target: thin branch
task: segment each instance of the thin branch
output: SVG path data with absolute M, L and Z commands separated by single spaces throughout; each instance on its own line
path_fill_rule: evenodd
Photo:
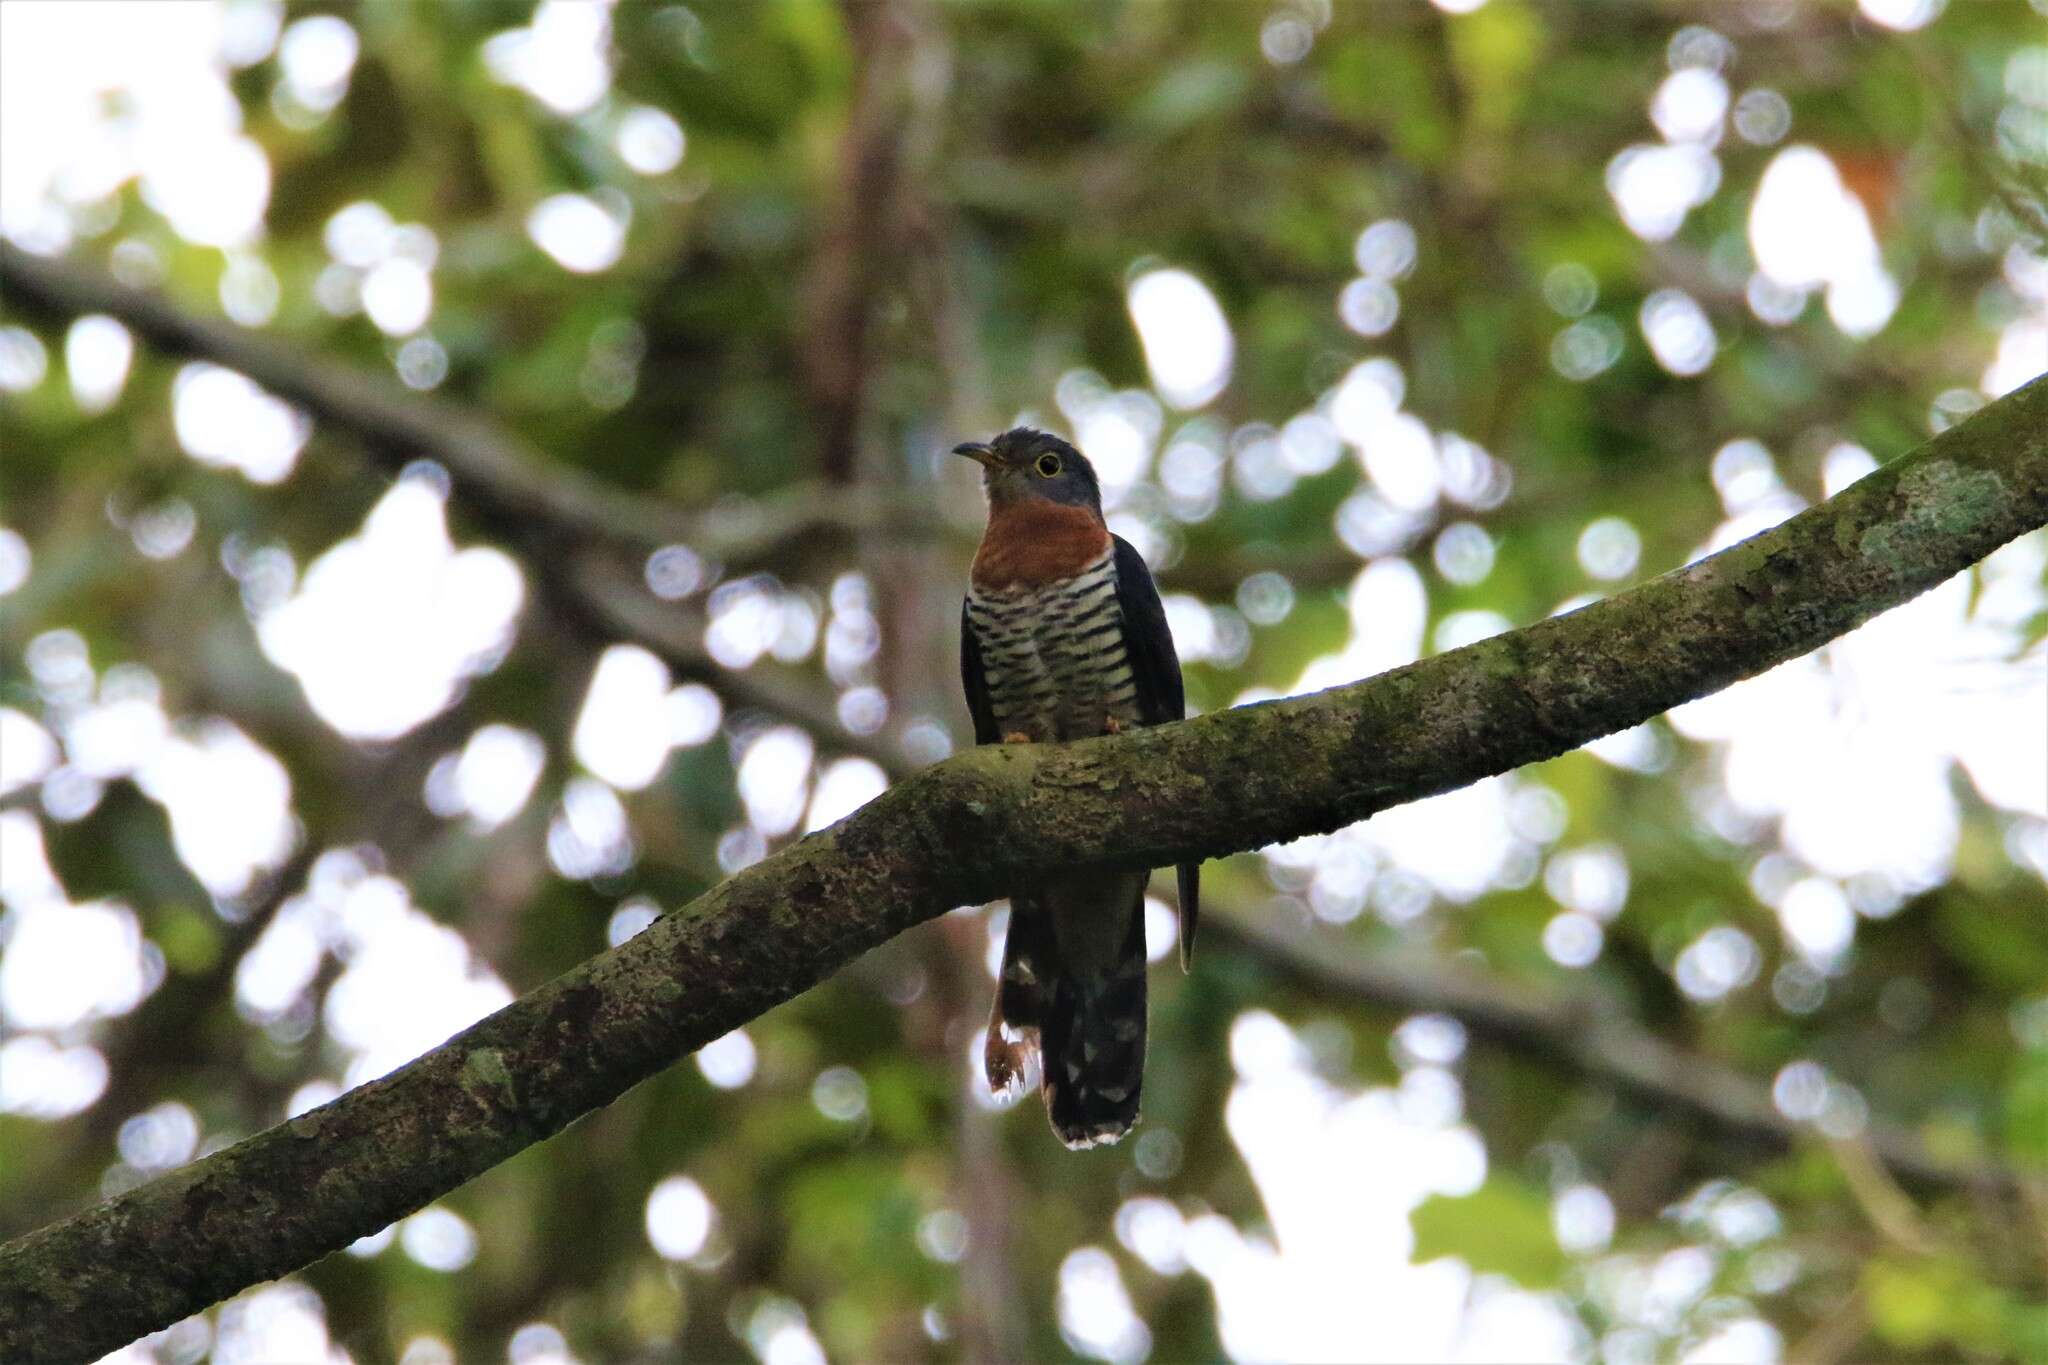
M 700 515 L 653 497 L 616 489 L 544 454 L 470 408 L 407 392 L 383 376 L 313 357 L 256 331 L 197 317 L 159 295 L 129 287 L 96 269 L 33 254 L 0 240 L 0 281 L 8 306 L 64 318 L 99 312 L 112 316 L 163 351 L 207 360 L 237 371 L 315 417 L 358 433 L 381 463 L 395 471 L 414 459 L 431 458 L 446 468 L 468 508 L 499 526 L 566 532 L 578 542 L 624 544 L 647 550 L 679 542 L 727 565 L 758 563 L 819 531 L 876 531 L 929 536 L 937 524 L 933 515 L 840 490 L 802 489 L 737 507 L 723 504 Z
M 1387 808 L 1553 756 L 1805 653 L 1932 587 L 2048 520 L 2048 377 L 2000 398 L 1903 458 L 1761 535 L 1602 602 L 1347 686 L 1093 741 L 979 747 L 899 783 L 838 824 L 798 841 L 382 1079 L 90 1210 L 0 1247 L 0 1359 L 88 1359 L 262 1280 L 287 1273 L 380 1228 L 553 1133 L 689 1052 L 809 988 L 865 951 L 957 905 L 981 903 L 1056 867 L 1155 867 L 1336 829 Z
M 1942 1240 L 1924 1220 L 1911 1198 L 1889 1174 L 1867 1133 L 1856 1137 L 1829 1140 L 1828 1147 L 1853 1197 L 1879 1233 L 1896 1246 L 1915 1255 L 1933 1255 L 1944 1249 Z
M 196 316 L 158 294 L 132 288 L 89 266 L 30 254 L 0 239 L 0 303 L 56 318 L 107 313 L 165 352 L 198 358 L 238 371 L 318 419 L 355 434 L 378 465 L 394 473 L 416 458 L 431 458 L 447 469 L 461 505 L 500 538 L 549 555 L 565 546 L 603 546 L 643 554 L 669 544 L 684 544 L 730 571 L 779 562 L 818 536 L 880 535 L 953 544 L 964 557 L 972 552 L 979 527 L 948 519 L 938 506 L 906 503 L 892 488 L 804 483 L 755 499 L 729 498 L 699 513 L 645 493 L 628 492 L 546 456 L 470 406 L 410 393 L 386 376 L 328 360 L 256 331 Z M 1240 556 L 1209 554 L 1161 574 L 1168 584 L 1213 596 L 1229 596 L 1245 576 L 1263 569 L 1281 569 L 1305 588 L 1346 581 L 1358 571 L 1359 560 L 1340 551 L 1274 551 Z M 555 590 L 544 573 L 538 587 Z M 648 603 L 674 610 L 642 592 Z
M 2048 1266 L 2048 1177 L 2035 1170 L 2024 1174 L 2020 1180 L 2020 1190 L 2025 1211 L 2041 1239 L 2043 1256 L 2042 1263 Z
M 1955 76 L 1923 43 L 1906 43 L 1906 50 L 1922 82 L 1923 91 L 1936 107 L 1936 117 L 1946 128 L 1949 153 L 1959 158 L 1975 179 L 1997 200 L 2017 229 L 2037 243 L 2048 240 L 2048 198 L 2043 198 L 2045 185 L 2035 185 L 2024 179 L 2021 168 L 2000 157 L 1995 149 L 1997 139 L 1995 133 L 1973 127 L 1964 111 Z
M 846 729 L 829 694 L 765 665 L 738 672 L 716 663 L 702 643 L 702 631 L 649 593 L 612 558 L 599 552 L 578 553 L 561 581 L 570 591 L 569 605 L 578 620 L 601 633 L 631 640 L 661 657 L 676 674 L 715 686 L 734 706 L 753 708 L 794 721 L 836 749 L 869 758 L 892 774 L 903 775 L 921 766 L 896 737 L 886 732 L 864 736 Z
M 1862 1290 L 1852 1291 L 1824 1314 L 1805 1335 L 1792 1345 L 1786 1356 L 1788 1365 L 1835 1365 L 1855 1350 L 1869 1332 L 1870 1326 L 1867 1306 Z
M 1766 1086 L 1715 1059 L 1678 1047 L 1596 1002 L 1520 986 L 1491 975 L 1427 960 L 1370 955 L 1342 936 L 1261 921 L 1226 903 L 1212 901 L 1204 931 L 1234 951 L 1264 963 L 1311 997 L 1408 1013 L 1435 1013 L 1455 1018 L 1475 1037 L 1502 1051 L 1573 1072 L 1665 1111 L 1683 1114 L 1724 1133 L 1749 1138 L 1778 1150 L 1820 1140 L 1815 1132 L 1778 1111 Z M 1874 1124 L 1861 1145 L 1865 1158 L 1882 1164 L 1878 1177 L 1897 1190 L 1883 1172 L 1929 1187 L 2010 1186 L 2012 1172 L 1988 1163 L 1968 1167 L 1938 1160 L 1906 1129 Z
M 731 671 L 713 661 L 684 610 L 651 594 L 638 574 L 625 570 L 622 552 L 679 542 L 729 566 L 768 557 L 819 530 L 930 534 L 947 529 L 934 513 L 876 489 L 796 490 L 699 517 L 657 500 L 624 492 L 546 458 L 467 408 L 406 393 L 388 380 L 311 356 L 252 331 L 189 316 L 174 304 L 72 263 L 33 256 L 0 240 L 0 277 L 8 303 L 66 315 L 105 311 L 164 349 L 221 363 L 360 438 L 371 457 L 394 471 L 425 454 L 447 467 L 461 502 L 489 531 L 530 558 L 534 588 L 571 621 L 644 644 L 682 675 L 715 685 L 733 703 L 793 718 L 844 752 L 867 756 L 898 772 L 918 766 L 894 737 L 855 735 L 842 725 L 829 699 L 775 677 L 766 669 Z M 546 569 L 566 553 L 574 556 L 569 573 Z

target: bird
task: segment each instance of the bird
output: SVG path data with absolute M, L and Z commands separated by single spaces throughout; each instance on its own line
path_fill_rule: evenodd
M 981 464 L 989 512 L 961 610 L 960 672 L 977 744 L 1070 741 L 1184 718 L 1184 684 L 1167 617 L 1145 559 L 1104 522 L 1098 477 L 1083 453 L 1056 435 L 1020 426 L 984 442 L 962 442 L 953 452 Z M 1145 1053 L 1147 961 L 1144 906 L 1147 870 L 1048 873 L 1012 889 L 1001 972 L 987 1030 L 983 1069 L 996 1095 L 1021 1096 L 1034 1058 L 1053 1131 L 1072 1150 L 1119 1141 L 1138 1121 Z M 1189 965 L 1198 917 L 1198 862 L 1178 864 L 1180 963 Z

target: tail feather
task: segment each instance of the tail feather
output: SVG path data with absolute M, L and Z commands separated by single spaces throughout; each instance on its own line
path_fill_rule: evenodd
M 1140 936 L 1138 950 L 1108 973 L 1090 977 L 1066 976 L 1059 979 L 1041 1031 L 1044 1056 L 1042 1087 L 1053 1129 L 1069 1148 L 1084 1148 L 1121 1139 L 1138 1121 L 1144 1067 L 1146 1022 L 1146 961 Z
M 1076 971 L 1061 961 L 1047 915 L 1013 903 L 1002 974 L 989 1028 L 985 1065 L 990 1086 L 999 1093 L 1018 1093 L 1026 1083 L 1033 1054 L 1038 1054 L 1041 1087 L 1053 1129 L 1067 1146 L 1079 1149 L 1120 1140 L 1138 1121 L 1146 1041 L 1146 961 L 1142 907 L 1134 906 L 1121 949 L 1107 966 L 1091 971 Z

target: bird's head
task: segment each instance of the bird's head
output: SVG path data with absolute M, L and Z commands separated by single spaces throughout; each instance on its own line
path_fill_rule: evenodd
M 973 459 L 984 468 L 984 484 L 992 509 L 1000 510 L 1033 500 L 1084 508 L 1100 519 L 1100 491 L 1097 477 L 1087 459 L 1074 447 L 1055 435 L 1021 426 L 1003 433 L 986 443 L 970 442 L 956 446 L 953 453 Z

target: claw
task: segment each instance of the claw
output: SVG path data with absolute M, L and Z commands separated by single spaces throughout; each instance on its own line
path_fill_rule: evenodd
M 1013 1033 L 1005 1026 L 993 1026 L 989 1029 L 984 1050 L 984 1068 L 991 1094 L 1007 1102 L 1020 1098 L 1028 1086 L 1031 1057 L 1036 1047 L 1035 1038 Z
M 1021 731 L 1014 731 L 1003 734 L 1001 743 L 1008 744 L 1033 743 L 1031 735 Z
M 1105 718 L 1103 730 L 1104 735 L 1115 735 L 1120 733 L 1123 727 L 1118 717 L 1111 715 Z

